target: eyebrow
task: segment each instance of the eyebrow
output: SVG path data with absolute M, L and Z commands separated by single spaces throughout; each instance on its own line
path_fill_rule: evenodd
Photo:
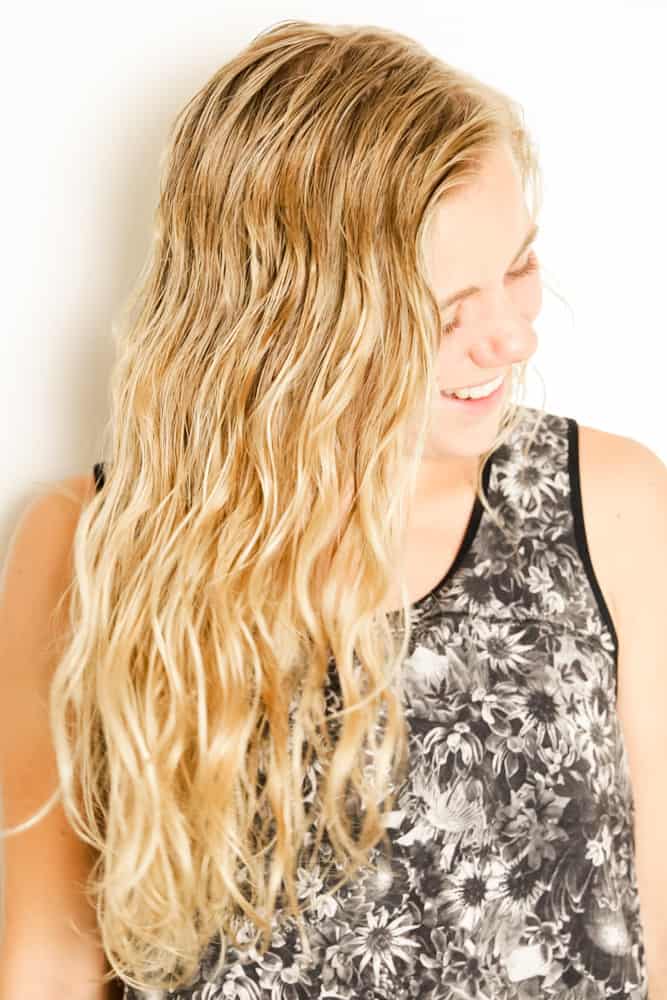
M 481 291 L 481 288 L 477 286 L 468 286 L 445 299 L 437 303 L 440 309 L 443 310 L 457 302 Z M 535 223 L 529 231 L 509 266 L 511 268 L 529 245 L 533 242 L 539 231 L 539 226 Z

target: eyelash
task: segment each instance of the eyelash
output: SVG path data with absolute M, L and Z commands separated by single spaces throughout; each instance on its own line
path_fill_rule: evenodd
M 518 271 L 508 273 L 513 278 L 519 278 L 523 277 L 537 269 L 537 255 L 532 251 L 528 258 L 526 265 Z M 459 327 L 459 314 L 457 313 L 454 320 L 444 325 L 443 332 L 446 336 Z

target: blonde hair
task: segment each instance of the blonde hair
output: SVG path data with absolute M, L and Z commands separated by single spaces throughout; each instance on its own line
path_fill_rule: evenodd
M 398 631 L 381 607 L 394 580 L 426 435 L 442 324 L 428 276 L 426 242 L 435 210 L 448 193 L 476 178 L 488 150 L 508 141 L 527 187 L 540 191 L 540 170 L 519 109 L 508 97 L 434 57 L 412 39 L 387 29 L 288 20 L 263 32 L 217 71 L 187 103 L 175 120 L 162 168 L 153 244 L 121 324 L 112 378 L 105 486 L 82 511 L 74 542 L 68 643 L 53 678 L 49 708 L 63 804 L 73 829 L 100 852 L 86 887 L 114 973 L 138 989 L 173 989 L 191 981 L 208 942 L 221 933 L 220 971 L 241 919 L 249 919 L 267 944 L 273 917 L 283 905 L 302 923 L 295 878 L 328 837 L 347 881 L 364 865 L 377 842 L 391 848 L 382 822 L 407 768 L 407 737 L 398 681 L 412 633 L 404 579 Z M 520 406 L 513 395 L 491 449 L 480 457 L 477 494 L 491 516 L 481 483 L 484 463 L 515 427 Z M 333 661 L 343 710 L 326 713 L 325 692 Z M 416 419 L 417 445 L 407 448 L 408 426 Z

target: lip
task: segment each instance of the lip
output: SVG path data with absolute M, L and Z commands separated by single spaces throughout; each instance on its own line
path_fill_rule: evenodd
M 440 395 L 444 402 L 449 405 L 456 406 L 463 409 L 463 411 L 472 414 L 481 414 L 493 409 L 496 404 L 500 401 L 503 395 L 507 381 L 506 375 L 499 386 L 489 395 L 480 399 L 459 399 L 454 397 L 446 396 L 441 389 Z

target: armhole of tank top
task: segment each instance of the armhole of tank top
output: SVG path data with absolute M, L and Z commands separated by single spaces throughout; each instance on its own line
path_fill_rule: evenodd
M 615 626 L 594 569 L 588 544 L 584 519 L 581 489 L 579 447 L 579 425 L 574 417 L 567 419 L 568 429 L 568 465 L 572 511 L 576 544 L 586 574 L 596 600 L 601 617 L 612 638 L 614 646 L 614 672 L 615 694 L 618 695 L 618 659 L 619 641 Z

